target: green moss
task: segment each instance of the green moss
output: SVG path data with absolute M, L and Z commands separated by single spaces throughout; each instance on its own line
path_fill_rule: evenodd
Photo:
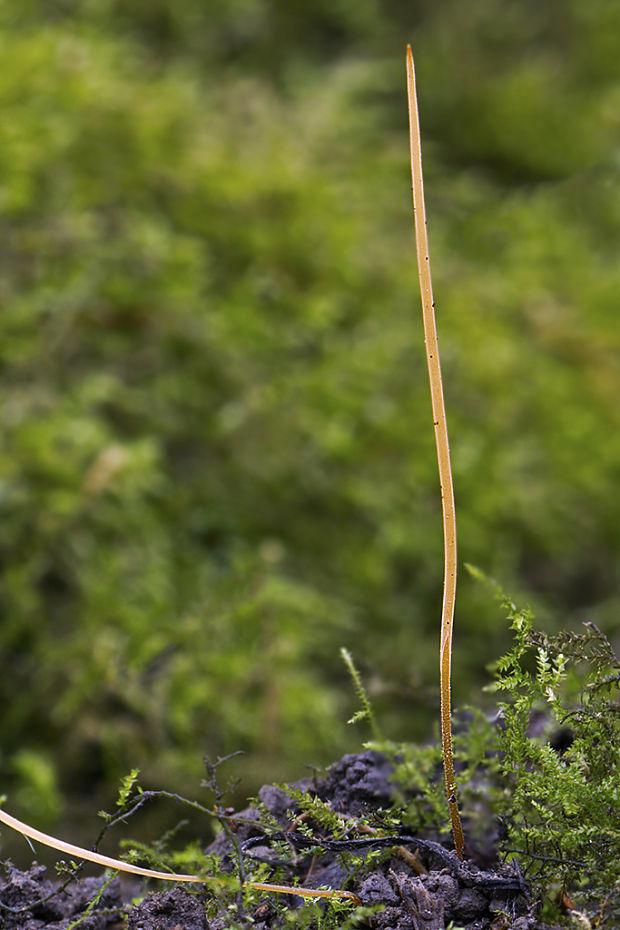
M 499 853 L 518 860 L 527 880 L 534 885 L 551 918 L 559 919 L 558 892 L 569 891 L 577 907 L 594 916 L 600 911 L 603 926 L 615 927 L 619 917 L 620 861 L 620 707 L 619 700 L 620 662 L 607 637 L 592 623 L 586 623 L 584 632 L 541 633 L 534 630 L 532 614 L 502 597 L 515 637 L 514 648 L 493 664 L 494 682 L 486 689 L 501 695 L 497 715 L 491 716 L 469 707 L 455 737 L 455 752 L 466 837 L 475 846 L 488 840 L 490 832 L 500 826 Z M 426 747 L 379 744 L 397 760 L 396 775 L 399 786 L 413 796 L 403 801 L 403 818 L 416 830 L 440 828 L 448 839 L 450 832 L 441 772 L 441 751 L 438 743 Z
M 610 925 L 620 916 L 618 891 L 620 887 L 620 707 L 619 700 L 620 662 L 604 634 L 592 623 L 587 623 L 584 633 L 563 632 L 552 635 L 534 632 L 529 613 L 507 603 L 516 637 L 516 647 L 497 664 L 494 689 L 508 697 L 500 705 L 503 726 L 498 729 L 499 747 L 503 754 L 499 768 L 504 779 L 500 808 L 508 833 L 506 849 L 527 863 L 529 877 L 544 885 L 553 882 L 569 888 L 577 900 L 601 906 Z M 533 736 L 537 713 L 543 715 Z

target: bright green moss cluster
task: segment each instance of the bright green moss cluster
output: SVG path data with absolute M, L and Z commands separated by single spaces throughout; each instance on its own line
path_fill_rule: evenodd
M 466 724 L 458 723 L 455 747 L 466 833 L 472 848 L 481 850 L 495 829 L 498 852 L 519 861 L 527 880 L 533 882 L 553 917 L 561 892 L 569 891 L 577 908 L 602 916 L 601 926 L 615 927 L 620 916 L 620 662 L 606 636 L 592 623 L 586 623 L 584 632 L 539 633 L 533 629 L 532 614 L 502 596 L 515 636 L 514 648 L 494 664 L 494 681 L 486 690 L 500 693 L 499 714 L 487 715 L 473 708 L 465 712 Z M 440 769 L 440 746 L 422 747 L 386 746 L 398 760 L 397 779 L 403 790 L 405 816 L 416 831 L 439 827 L 448 834 Z
M 507 697 L 500 705 L 503 721 L 497 732 L 502 756 L 498 767 L 504 780 L 500 806 L 507 833 L 506 848 L 528 865 L 528 875 L 544 884 L 568 888 L 578 900 L 601 906 L 607 919 L 620 917 L 620 703 L 619 698 L 620 662 L 608 640 L 593 623 L 585 623 L 585 633 L 561 632 L 553 636 L 533 631 L 530 612 L 521 611 L 507 601 L 516 639 L 515 648 L 497 664 L 494 688 Z

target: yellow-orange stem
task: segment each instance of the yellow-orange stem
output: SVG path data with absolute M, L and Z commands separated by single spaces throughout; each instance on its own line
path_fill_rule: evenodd
M 441 733 L 446 789 L 455 845 L 459 859 L 463 857 L 464 837 L 458 808 L 452 746 L 450 682 L 452 635 L 456 586 L 457 562 L 455 507 L 446 417 L 438 345 L 430 266 L 423 184 L 420 132 L 413 59 L 411 47 L 407 45 L 407 80 L 410 134 L 410 145 L 415 235 L 426 350 L 441 492 L 444 536 L 444 579 L 440 650 Z

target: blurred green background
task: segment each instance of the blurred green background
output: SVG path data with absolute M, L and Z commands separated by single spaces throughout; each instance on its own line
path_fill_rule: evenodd
M 111 801 L 120 775 L 138 765 L 144 785 L 197 793 L 203 756 L 246 750 L 235 767 L 247 795 L 264 782 L 302 776 L 305 764 L 327 764 L 369 735 L 345 724 L 357 704 L 338 652 L 346 644 L 364 675 L 384 732 L 394 740 L 427 737 L 437 713 L 437 651 L 443 566 L 439 495 L 413 248 L 404 67 L 404 44 L 413 44 L 418 75 L 431 246 L 458 512 L 460 563 L 473 562 L 534 608 L 548 630 L 593 619 L 611 635 L 618 633 L 620 522 L 620 5 L 614 0 L 318 0 L 309 4 L 255 0 L 0 0 L 0 152 L 2 439 L 0 458 L 1 781 L 13 812 L 45 828 Z M 508 646 L 507 623 L 487 592 L 462 570 L 455 631 L 454 702 L 480 701 L 486 664 Z

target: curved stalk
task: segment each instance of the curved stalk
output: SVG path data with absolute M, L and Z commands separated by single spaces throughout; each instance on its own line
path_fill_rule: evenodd
M 455 508 L 447 426 L 438 345 L 430 267 L 424 198 L 419 119 L 415 83 L 415 73 L 411 47 L 407 45 L 407 79 L 414 222 L 417 259 L 422 305 L 424 331 L 442 502 L 444 541 L 444 579 L 440 650 L 441 736 L 446 789 L 455 846 L 459 858 L 463 858 L 464 837 L 459 813 L 453 759 L 451 717 L 451 655 L 457 567 Z
M 20 821 L 0 808 L 0 822 L 21 834 L 46 846 L 82 860 L 86 860 L 115 870 L 160 880 L 187 883 L 204 883 L 206 878 L 187 874 L 166 873 L 134 865 L 63 841 L 42 832 Z M 359 897 L 352 892 L 340 890 L 317 890 L 294 886 L 277 885 L 266 883 L 249 881 L 243 883 L 243 887 L 283 894 L 292 894 L 308 898 L 337 897 L 345 898 L 360 904 Z

